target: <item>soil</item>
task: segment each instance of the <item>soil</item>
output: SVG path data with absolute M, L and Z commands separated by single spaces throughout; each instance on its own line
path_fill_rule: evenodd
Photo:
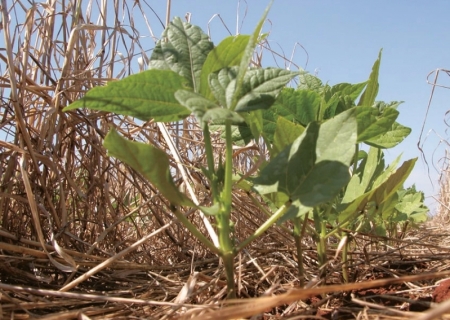
M 438 303 L 443 302 L 450 299 L 450 279 L 442 282 L 436 287 L 433 293 L 432 298 L 433 302 Z
M 355 285 L 353 289 L 345 290 L 340 288 L 346 285 L 342 272 L 342 265 L 332 249 L 329 253 L 325 278 L 317 282 L 313 280 L 320 272 L 317 261 L 317 252 L 312 245 L 304 250 L 305 283 L 313 289 L 336 285 L 337 290 L 263 308 L 253 319 L 360 319 L 410 319 L 412 314 L 427 312 L 434 303 L 440 303 L 450 298 L 450 279 L 445 280 L 438 272 L 447 270 L 450 263 L 449 241 L 450 236 L 426 226 L 410 233 L 408 238 L 395 240 L 379 239 L 358 235 L 350 254 L 348 271 L 349 285 Z M 36 316 L 58 314 L 59 319 L 75 319 L 78 311 L 89 315 L 91 319 L 103 319 L 107 316 L 117 319 L 126 319 L 131 316 L 135 319 L 174 319 L 189 314 L 189 319 L 201 319 L 202 308 L 211 308 L 214 320 L 229 319 L 221 315 L 224 309 L 217 310 L 218 303 L 225 300 L 226 284 L 218 258 L 212 257 L 174 266 L 159 267 L 148 266 L 148 272 L 142 272 L 142 265 L 128 264 L 125 272 L 118 263 L 117 270 L 108 269 L 78 286 L 76 292 L 92 295 L 92 300 L 68 300 L 58 296 L 58 292 L 65 278 L 55 278 L 52 284 L 32 283 L 23 277 L 25 265 L 15 263 L 14 268 L 6 264 L 0 264 L 1 277 L 0 288 L 9 294 L 1 297 L 4 318 L 28 317 L 24 309 L 31 308 Z M 263 297 L 279 297 L 299 288 L 296 264 L 285 263 L 295 261 L 297 255 L 288 247 L 281 247 L 266 241 L 264 245 L 249 248 L 249 256 L 237 262 L 237 270 L 241 270 L 239 298 L 243 304 L 248 298 Z M 183 302 L 186 307 L 176 308 L 154 305 L 136 304 L 133 299 L 152 302 L 174 301 L 187 283 L 192 283 L 190 291 Z M 2 288 L 7 283 L 18 286 L 38 288 L 55 291 L 55 295 L 45 297 L 37 292 L 28 297 L 15 287 Z M 404 277 L 431 274 L 437 275 L 423 280 L 403 281 Z M 120 302 L 103 302 L 103 296 L 120 297 Z M 364 285 L 381 281 L 385 284 L 369 287 Z M 194 278 L 190 272 L 193 265 L 197 274 Z M 396 284 L 390 280 L 400 280 Z M 70 312 L 66 305 L 71 305 Z

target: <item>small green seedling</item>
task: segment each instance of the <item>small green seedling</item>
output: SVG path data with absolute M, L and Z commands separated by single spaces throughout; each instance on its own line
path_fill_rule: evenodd
M 253 180 L 254 186 L 265 198 L 272 208 L 277 208 L 290 198 L 293 202 L 289 210 L 279 221 L 292 220 L 294 237 L 297 248 L 300 281 L 303 286 L 303 273 L 301 242 L 306 232 L 310 233 L 317 243 L 319 264 L 324 267 L 327 261 L 326 246 L 328 237 L 343 235 L 343 264 L 344 278 L 347 279 L 347 230 L 368 231 L 368 225 L 377 226 L 370 231 L 379 234 L 385 234 L 387 227 L 392 234 L 398 225 L 393 222 L 405 221 L 404 226 L 411 222 L 423 221 L 426 217 L 427 208 L 423 204 L 423 195 L 414 190 L 402 191 L 402 185 L 412 170 L 416 159 L 409 160 L 397 169 L 399 158 L 385 169 L 382 149 L 395 147 L 408 136 L 411 130 L 396 122 L 399 113 L 396 109 L 400 103 L 396 102 L 388 104 L 375 101 L 379 86 L 378 77 L 382 51 L 375 62 L 368 81 L 357 84 L 342 83 L 331 87 L 323 84 L 318 78 L 308 74 L 301 74 L 298 89 L 284 88 L 270 109 L 261 111 L 261 134 L 270 148 L 272 161 L 263 169 L 260 176 Z M 329 191 L 336 196 L 326 195 L 314 205 L 311 200 L 322 195 L 319 191 L 316 176 L 313 183 L 307 179 L 314 177 L 311 164 L 328 157 L 338 161 L 342 164 L 352 164 L 341 168 L 342 172 L 341 180 L 325 168 L 317 166 L 317 171 L 325 179 L 330 178 Z M 329 134 L 320 139 L 311 139 L 318 145 L 306 147 L 312 128 L 320 123 L 323 129 L 335 123 L 341 127 L 330 127 Z M 293 176 L 289 166 L 289 161 L 283 158 L 288 158 L 306 174 L 297 176 L 295 185 L 289 186 L 283 179 Z M 351 112 L 356 119 L 357 125 L 357 136 L 356 141 L 348 135 L 354 128 L 340 119 L 347 117 Z M 336 187 L 347 178 L 344 170 L 351 171 L 351 178 L 339 192 L 332 188 L 331 181 L 335 181 Z M 295 196 L 304 186 L 312 188 L 313 192 L 307 192 L 299 198 Z M 361 143 L 371 146 L 368 153 L 358 150 Z M 310 215 L 314 221 L 314 228 L 309 228 L 307 222 Z M 294 152 L 297 145 L 302 144 L 301 156 Z M 238 138 L 246 142 L 247 137 L 245 132 Z M 317 158 L 309 158 L 307 150 Z
M 171 175 L 168 156 L 166 152 L 152 145 L 129 141 L 112 129 L 105 138 L 104 145 L 110 155 L 123 161 L 145 176 L 170 203 L 170 209 L 189 231 L 212 252 L 220 256 L 224 264 L 227 281 L 227 297 L 236 297 L 234 278 L 234 259 L 236 254 L 265 231 L 293 208 L 294 213 L 303 212 L 334 198 L 350 179 L 348 168 L 351 163 L 355 144 L 357 140 L 357 112 L 352 108 L 324 121 L 313 121 L 298 135 L 298 128 L 289 134 L 297 137 L 287 146 L 276 145 L 278 151 L 254 181 L 255 189 L 262 194 L 275 191 L 280 193 L 277 210 L 247 239 L 240 239 L 237 245 L 232 237 L 232 191 L 235 186 L 232 163 L 233 141 L 232 130 L 237 127 L 248 135 L 245 139 L 258 138 L 264 133 L 262 113 L 272 107 L 283 88 L 300 72 L 291 72 L 283 69 L 250 67 L 250 62 L 269 9 L 268 7 L 252 35 L 240 35 L 224 39 L 219 45 L 215 46 L 200 28 L 176 18 L 167 27 L 152 53 L 148 70 L 91 90 L 81 99 L 68 106 L 65 111 L 80 108 L 99 110 L 131 116 L 145 121 L 172 122 L 182 120 L 193 113 L 203 132 L 207 162 L 207 166 L 202 171 L 210 185 L 212 205 L 208 207 L 198 206 L 185 194 L 178 190 Z M 217 246 L 184 216 L 183 210 L 190 207 L 214 217 L 218 240 Z M 210 136 L 212 127 L 220 126 L 224 132 L 225 150 L 224 158 L 216 162 Z

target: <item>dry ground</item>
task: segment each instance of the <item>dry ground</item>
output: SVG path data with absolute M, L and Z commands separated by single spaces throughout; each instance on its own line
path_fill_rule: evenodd
M 350 284 L 343 284 L 341 266 L 333 250 L 329 250 L 330 262 L 327 267 L 327 278 L 319 281 L 314 278 L 318 273 L 316 251 L 306 240 L 304 261 L 306 265 L 308 289 L 294 290 L 299 285 L 293 241 L 281 233 L 271 233 L 242 253 L 236 261 L 236 271 L 240 300 L 229 306 L 223 305 L 226 286 L 222 268 L 217 258 L 199 253 L 194 247 L 184 253 L 184 257 L 173 263 L 135 263 L 130 258 L 117 260 L 81 283 L 75 289 L 64 292 L 61 288 L 72 279 L 54 267 L 39 248 L 40 244 L 25 238 L 19 238 L 2 229 L 2 252 L 0 268 L 1 278 L 0 288 L 3 318 L 24 319 L 77 319 L 82 314 L 91 319 L 169 319 L 182 317 L 196 319 L 202 318 L 226 319 L 259 314 L 255 319 L 399 319 L 414 318 L 450 296 L 448 282 L 442 280 L 450 276 L 449 268 L 450 256 L 448 243 L 450 236 L 444 228 L 431 221 L 406 235 L 402 240 L 386 239 L 355 235 L 354 248 L 351 252 Z M 73 278 L 81 277 L 94 267 L 109 260 L 98 253 L 91 255 L 67 250 L 76 260 L 79 267 Z M 252 297 L 264 297 L 255 301 Z M 426 319 L 439 319 L 434 316 Z M 140 253 L 146 255 L 149 251 Z

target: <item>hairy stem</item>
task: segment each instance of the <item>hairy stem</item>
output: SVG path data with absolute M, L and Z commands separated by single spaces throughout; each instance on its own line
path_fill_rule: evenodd
M 221 208 L 218 216 L 219 242 L 225 269 L 227 281 L 227 298 L 231 299 L 236 298 L 236 293 L 234 279 L 234 264 L 235 250 L 232 239 L 231 216 L 232 194 L 232 172 L 233 168 L 232 163 L 232 153 L 233 155 L 232 147 L 231 124 L 230 120 L 227 120 L 225 126 L 226 137 L 225 138 L 226 146 L 224 182 L 224 186 L 220 198 Z

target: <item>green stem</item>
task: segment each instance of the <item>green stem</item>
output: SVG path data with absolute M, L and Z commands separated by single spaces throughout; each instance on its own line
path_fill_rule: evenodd
M 196 226 L 191 223 L 182 212 L 180 212 L 177 208 L 173 206 L 171 209 L 172 211 L 178 219 L 190 232 L 212 252 L 219 255 L 221 252 L 215 245 L 198 230 Z
M 317 231 L 315 228 L 308 225 L 307 224 L 305 229 L 307 229 L 309 234 L 315 239 L 313 240 L 317 240 L 320 236 L 320 233 L 318 232 Z
M 257 200 L 252 194 L 248 193 L 247 194 L 248 196 L 252 202 L 257 208 L 260 212 L 264 213 L 266 216 L 270 218 L 272 215 L 273 214 L 266 209 L 266 208 L 261 205 L 260 201 Z M 279 225 L 280 228 L 288 234 L 292 233 L 290 232 L 292 231 L 288 228 L 282 225 Z M 266 198 L 265 201 L 268 201 Z
M 326 268 L 323 267 L 326 265 L 327 259 L 326 241 L 327 237 L 326 228 L 326 222 L 322 220 L 321 225 L 321 230 L 320 234 L 319 243 L 318 253 L 319 267 L 321 268 L 320 275 L 321 279 L 325 276 L 326 272 Z
M 346 222 L 346 223 L 335 227 L 333 230 L 327 233 L 327 238 L 332 236 L 340 232 L 342 227 L 343 228 L 350 222 Z
M 228 219 L 231 211 L 232 195 L 232 181 L 233 167 L 232 156 L 233 154 L 232 145 L 231 120 L 226 120 L 225 130 L 226 135 L 225 139 L 226 143 L 226 150 L 225 169 L 224 186 L 221 198 L 224 202 L 226 209 L 225 213 L 227 214 Z M 229 225 L 229 221 L 228 222 Z
M 232 251 L 228 251 L 230 252 L 225 252 L 222 256 L 222 258 L 224 265 L 226 277 L 227 285 L 227 299 L 235 299 L 236 297 L 236 292 L 234 278 L 234 263 L 235 253 Z
M 402 240 L 405 236 L 407 230 L 408 230 L 409 223 L 407 220 L 403 225 L 401 231 L 401 238 Z
M 254 240 L 259 237 L 277 221 L 280 217 L 284 215 L 290 206 L 292 202 L 288 202 L 283 205 L 263 224 L 249 237 L 240 243 L 235 249 L 236 252 L 240 252 L 244 247 Z
M 301 240 L 303 239 L 306 229 L 306 225 L 308 221 L 308 217 L 309 213 L 306 213 L 303 219 L 299 218 L 294 218 L 294 228 L 293 233 L 297 251 L 298 270 L 298 274 L 300 281 L 300 287 L 303 288 L 305 284 L 305 277 L 303 261 L 303 253 Z
M 208 124 L 205 122 L 203 129 L 205 151 L 206 155 L 208 168 L 208 172 L 210 183 L 213 201 L 215 203 L 219 202 L 220 197 L 219 196 L 217 181 L 217 177 L 215 172 L 214 157 L 212 148 L 212 144 Z
M 225 127 L 225 139 L 226 145 L 224 182 L 224 186 L 220 197 L 221 209 L 217 220 L 219 235 L 219 243 L 221 251 L 221 255 L 224 263 L 227 281 L 227 298 L 236 298 L 236 293 L 234 279 L 234 264 L 235 250 L 232 239 L 231 216 L 232 194 L 232 172 L 233 168 L 232 161 L 232 153 L 233 155 L 232 147 L 231 124 L 231 120 L 226 120 Z

